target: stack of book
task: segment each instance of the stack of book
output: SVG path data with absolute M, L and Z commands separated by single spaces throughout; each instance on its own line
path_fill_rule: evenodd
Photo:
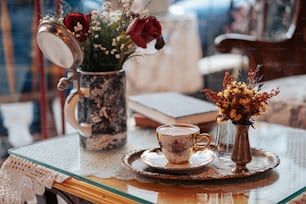
M 215 124 L 218 111 L 217 107 L 213 104 L 209 102 L 189 96 L 183 94 L 170 92 L 164 92 L 160 93 L 154 93 L 135 95 L 128 97 L 128 106 L 132 111 L 136 126 L 146 127 L 151 128 L 155 128 L 162 124 L 185 123 L 194 124 L 199 126 L 202 132 L 204 131 L 207 132 L 213 124 Z

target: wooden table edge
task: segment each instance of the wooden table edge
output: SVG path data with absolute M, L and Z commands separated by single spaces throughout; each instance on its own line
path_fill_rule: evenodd
M 124 203 L 133 204 L 140 203 L 138 202 L 133 200 L 119 195 L 115 193 L 109 191 L 84 182 L 73 178 L 69 178 L 62 182 L 63 183 L 54 182 L 53 187 L 54 188 L 63 192 L 65 192 L 77 197 L 80 198 L 84 199 L 91 202 L 99 204 L 101 203 L 120 204 Z

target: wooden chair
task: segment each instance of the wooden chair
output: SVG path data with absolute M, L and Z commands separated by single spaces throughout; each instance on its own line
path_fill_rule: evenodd
M 291 23 L 287 32 L 283 35 L 273 40 L 268 39 L 264 36 L 252 36 L 237 34 L 226 34 L 218 36 L 215 40 L 216 48 L 221 52 L 227 53 L 237 49 L 247 55 L 249 59 L 249 69 L 255 69 L 258 64 L 263 64 L 262 71 L 264 84 L 263 89 L 270 90 L 279 86 L 280 94 L 269 101 L 268 112 L 269 113 L 258 119 L 266 121 L 294 127 L 306 129 L 306 42 L 306 0 L 295 0 L 293 7 L 293 13 Z M 265 17 L 261 19 L 267 19 Z
M 278 37 L 272 40 L 267 38 L 263 35 L 255 36 L 230 33 L 221 35 L 216 37 L 215 42 L 217 50 L 223 53 L 228 53 L 235 49 L 239 50 L 249 58 L 249 69 L 255 69 L 257 64 L 263 64 L 262 72 L 264 81 L 287 76 L 295 75 L 306 74 L 306 1 L 302 0 L 295 0 L 293 7 L 293 13 L 291 23 L 288 31 L 281 36 L 275 36 Z M 262 18 L 264 22 L 261 24 L 265 26 L 261 29 L 264 33 L 266 29 L 267 21 L 267 9 L 264 9 L 263 16 Z M 267 0 L 264 0 L 264 4 L 267 5 Z

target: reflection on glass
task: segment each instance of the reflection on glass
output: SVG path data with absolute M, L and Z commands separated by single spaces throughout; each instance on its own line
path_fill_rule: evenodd
M 234 164 L 231 159 L 231 155 L 234 139 L 234 135 L 233 131 L 234 131 L 233 125 L 231 121 L 225 121 L 220 124 L 219 123 L 217 127 L 216 138 L 216 153 L 218 158 L 215 162 L 215 164 L 218 168 L 225 169 L 233 168 Z

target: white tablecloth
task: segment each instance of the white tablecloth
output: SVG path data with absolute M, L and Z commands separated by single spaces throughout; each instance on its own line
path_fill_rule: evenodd
M 43 195 L 45 191 L 45 187 L 51 189 L 55 180 L 57 182 L 62 182 L 69 177 L 68 176 L 55 171 L 51 170 L 28 161 L 15 156 L 11 155 L 4 163 L 0 171 L 0 204 L 18 204 L 22 203 L 26 201 L 30 201 L 30 203 L 36 203 L 36 195 Z
M 121 148 L 103 152 L 97 152 L 87 151 L 79 147 L 78 135 L 73 135 L 47 140 L 13 150 L 15 154 L 31 158 L 38 163 L 45 163 L 49 166 L 60 170 L 63 174 L 60 173 L 12 155 L 5 162 L 0 172 L 0 203 L 8 204 L 19 203 L 20 200 L 30 200 L 34 197 L 35 193 L 40 194 L 44 193 L 44 187 L 50 188 L 54 181 L 61 182 L 68 178 L 68 171 L 70 175 L 83 176 L 93 175 L 100 178 L 115 178 L 125 180 L 131 180 L 136 179 L 143 182 L 156 182 L 156 180 L 137 176 L 134 172 L 128 170 L 122 165 L 121 160 L 125 153 L 139 149 L 145 149 L 158 146 L 156 135 L 149 129 L 140 129 L 131 124 L 129 130 L 128 141 L 126 145 Z M 287 140 L 288 133 L 292 138 L 300 138 L 304 135 L 304 130 L 288 128 L 288 131 L 281 129 L 278 125 L 263 124 L 256 124 L 256 130 L 251 131 L 250 142 L 256 147 L 264 149 L 271 149 L 272 152 L 280 147 L 271 144 L 286 144 L 290 147 L 297 145 L 300 140 Z M 279 190 L 284 191 L 297 192 L 288 185 L 293 182 L 290 176 L 282 176 L 275 178 L 272 176 L 263 180 L 255 178 L 248 182 L 232 185 L 230 182 L 221 188 L 225 192 L 232 192 L 234 187 L 235 191 L 249 190 L 254 188 L 258 185 L 262 187 L 277 182 L 288 188 Z M 278 168 L 278 172 L 282 175 L 286 175 L 288 171 L 297 173 L 300 169 L 298 161 L 294 162 L 296 158 L 289 161 L 290 156 L 297 154 L 294 148 L 289 148 L 284 151 L 279 151 L 282 165 L 287 167 Z M 220 185 L 205 185 L 204 181 L 203 184 L 189 185 L 189 187 L 198 187 L 219 190 Z M 300 204 L 305 203 L 305 192 L 289 202 Z M 272 188 L 265 188 L 265 193 L 275 200 L 277 190 Z M 302 186 L 305 180 L 304 173 L 298 179 L 294 181 L 295 186 Z M 267 141 L 274 140 L 274 143 Z M 269 135 L 275 135 L 270 138 Z M 260 194 L 264 191 L 260 190 Z M 141 131 L 141 136 L 138 131 Z M 268 140 L 263 139 L 268 137 Z

